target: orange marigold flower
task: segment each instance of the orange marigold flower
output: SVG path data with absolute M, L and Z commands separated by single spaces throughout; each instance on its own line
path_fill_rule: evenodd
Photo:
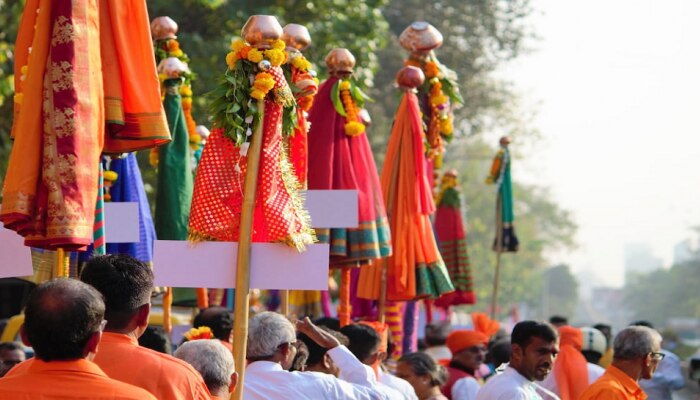
M 172 52 L 180 49 L 179 42 L 176 40 L 172 39 L 167 42 L 167 47 L 168 51 Z
M 425 64 L 424 71 L 427 78 L 432 78 L 437 76 L 439 72 L 439 70 L 438 65 L 434 62 L 430 61 Z

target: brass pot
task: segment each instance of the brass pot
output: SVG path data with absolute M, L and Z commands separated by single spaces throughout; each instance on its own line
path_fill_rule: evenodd
M 254 47 L 264 49 L 270 48 L 272 42 L 280 38 L 283 32 L 282 28 L 275 16 L 265 15 L 254 15 L 249 17 L 249 18 L 242 29 L 241 34 L 245 41 Z
M 281 39 L 286 43 L 287 47 L 290 47 L 299 51 L 303 51 L 305 49 L 309 46 L 311 42 L 311 38 L 308 29 L 304 26 L 299 24 L 295 24 L 291 23 L 286 25 L 283 29 L 283 33 Z
M 178 29 L 178 25 L 174 20 L 167 16 L 156 17 L 156 18 L 152 20 L 150 27 L 153 40 L 175 39 Z
M 427 22 L 423 21 L 418 21 L 413 23 L 403 31 L 399 37 L 399 40 L 402 47 L 408 51 L 414 53 L 423 53 L 428 52 L 441 46 L 443 42 L 443 36 L 437 29 Z

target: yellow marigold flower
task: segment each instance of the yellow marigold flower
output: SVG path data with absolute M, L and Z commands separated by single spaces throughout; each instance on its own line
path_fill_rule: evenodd
M 251 48 L 247 55 L 247 59 L 253 63 L 257 63 L 263 60 L 263 53 L 257 49 L 255 48 Z
M 190 97 L 193 95 L 191 87 L 187 85 L 182 85 L 180 89 L 180 92 L 181 96 Z
M 256 79 L 253 84 L 253 88 L 261 91 L 266 93 L 272 89 L 274 87 L 275 81 L 271 79 Z
M 445 135 L 450 135 L 453 133 L 453 129 L 452 118 L 444 118 L 446 119 L 441 119 L 439 123 L 440 128 L 440 132 Z
M 298 57 L 297 57 L 292 60 L 292 65 L 296 68 L 300 69 L 301 70 L 307 71 L 311 68 L 311 64 L 307 59 L 302 56 Z
M 235 52 L 238 52 L 246 46 L 246 43 L 240 38 L 233 41 L 232 40 L 231 46 L 231 50 Z
M 191 97 L 185 97 L 183 96 L 181 100 L 181 102 L 183 109 L 187 108 L 191 109 L 192 99 Z
M 265 50 L 264 53 L 265 56 L 270 62 L 273 66 L 279 66 L 284 63 L 286 55 L 284 51 L 273 49 L 269 50 Z
M 25 65 L 21 67 L 20 72 L 22 75 L 26 75 L 28 71 L 28 65 Z
M 198 150 L 199 147 L 201 142 L 201 137 L 199 134 L 195 133 L 189 136 L 189 142 L 190 148 L 194 151 Z
M 365 128 L 364 124 L 361 123 L 356 121 L 353 121 L 346 123 L 344 127 L 346 135 L 351 136 L 357 136 L 365 132 Z
M 265 98 L 266 94 L 266 93 L 257 89 L 253 89 L 250 94 L 251 97 L 257 100 L 261 100 Z
M 236 53 L 232 51 L 227 54 L 226 58 L 226 62 L 230 70 L 236 69 L 235 68 L 236 62 L 238 61 L 238 57 Z
M 21 105 L 23 101 L 23 94 L 21 93 L 16 93 L 14 96 L 14 102 Z
M 430 98 L 431 104 L 436 106 L 439 105 L 447 103 L 448 99 L 446 96 L 441 94 L 441 95 L 434 96 Z
M 105 170 L 103 174 L 103 177 L 105 181 L 108 181 L 113 182 L 117 180 L 118 176 L 119 175 L 115 172 L 110 170 Z
M 351 86 L 350 82 L 346 81 L 342 81 L 339 85 L 339 89 L 342 90 L 349 90 Z
M 283 40 L 277 39 L 272 44 L 272 49 L 280 50 L 284 50 L 286 48 L 286 44 Z
M 182 50 L 180 49 L 178 49 L 171 52 L 170 55 L 174 57 L 182 57 L 184 54 Z

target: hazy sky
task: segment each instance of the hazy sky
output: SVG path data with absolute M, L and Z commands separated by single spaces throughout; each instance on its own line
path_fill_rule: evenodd
M 700 22 L 700 0 L 594 0 L 590 1 L 532 0 L 537 12 L 532 21 L 540 40 L 533 44 L 536 51 L 509 66 L 503 73 L 514 82 L 527 100 L 526 108 L 539 110 L 535 125 L 545 137 L 528 160 L 514 170 L 515 178 L 548 186 L 561 206 L 574 212 L 579 227 L 577 251 L 557 256 L 553 261 L 568 262 L 576 271 L 591 270 L 607 284 L 620 285 L 623 279 L 623 246 L 629 242 L 647 242 L 657 256 L 670 266 L 674 244 L 693 235 L 689 227 L 700 224 Z

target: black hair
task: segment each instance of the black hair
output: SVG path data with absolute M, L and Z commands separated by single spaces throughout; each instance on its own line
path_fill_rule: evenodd
M 44 361 L 73 360 L 83 358 L 86 344 L 92 335 L 100 329 L 100 325 L 104 317 L 105 307 L 101 294 L 93 288 L 77 280 L 65 278 L 61 278 L 48 281 L 36 287 L 29 296 L 25 310 L 24 332 L 34 351 L 37 358 Z
M 490 343 L 489 350 L 485 358 L 485 362 L 490 362 L 494 367 L 498 367 L 503 364 L 509 362 L 512 350 L 510 340 L 507 338 L 503 338 Z
M 561 324 L 562 325 L 568 325 L 568 320 L 566 317 L 558 315 L 554 315 L 549 318 L 549 323 L 555 325 Z
M 581 352 L 588 363 L 598 364 L 601 358 L 602 358 L 602 354 L 596 351 L 590 350 L 582 350 Z
M 24 351 L 22 347 L 19 343 L 15 342 L 0 342 L 0 352 L 3 351 L 15 351 L 17 350 Z
M 637 321 L 631 322 L 629 326 L 642 326 L 647 327 L 653 329 L 655 329 L 652 323 L 648 321 L 644 320 L 639 320 Z
M 405 363 L 409 366 L 415 375 L 420 376 L 428 375 L 431 380 L 431 387 L 442 386 L 447 380 L 448 375 L 446 370 L 443 366 L 436 363 L 434 359 L 425 353 L 421 352 L 414 352 L 402 356 L 398 361 Z
M 312 366 L 321 362 L 328 349 L 322 347 L 305 334 L 299 333 L 296 337 L 306 345 L 308 352 L 308 357 L 304 365 Z M 347 346 L 349 342 L 348 338 L 340 332 L 334 331 L 323 326 L 319 328 L 329 333 L 338 339 L 341 344 Z
M 225 341 L 229 341 L 231 332 L 233 327 L 233 316 L 227 308 L 218 306 L 214 306 L 201 310 L 194 318 L 193 325 L 194 329 L 203 326 L 210 327 L 215 338 Z
M 148 326 L 138 340 L 139 345 L 162 353 L 172 355 L 172 343 L 169 335 L 164 330 L 162 327 Z
M 126 254 L 110 254 L 94 257 L 87 262 L 80 275 L 80 280 L 94 287 L 104 296 L 106 308 L 106 317 L 109 329 L 121 329 L 126 328 L 132 318 L 141 306 L 150 303 L 150 298 L 153 288 L 153 274 L 150 268 L 144 263 Z
M 549 324 L 545 322 L 533 321 L 529 320 L 527 321 L 522 321 L 516 324 L 511 335 L 511 344 L 516 344 L 525 349 L 530 342 L 531 338 L 537 337 L 548 342 L 555 342 L 558 337 L 557 331 Z
M 376 330 L 369 326 L 355 323 L 355 324 L 346 325 L 340 329 L 340 332 L 346 336 L 350 342 L 348 348 L 355 356 L 359 360 L 362 362 L 376 352 L 381 342 L 381 337 Z
M 340 331 L 340 320 L 336 318 L 328 317 L 321 317 L 313 321 L 314 325 L 321 327 L 325 326 L 331 330 L 336 331 Z
M 450 332 L 450 325 L 446 323 L 442 322 L 443 323 L 430 323 L 425 326 L 425 335 L 424 339 L 427 346 L 436 346 L 445 345 L 447 337 Z

